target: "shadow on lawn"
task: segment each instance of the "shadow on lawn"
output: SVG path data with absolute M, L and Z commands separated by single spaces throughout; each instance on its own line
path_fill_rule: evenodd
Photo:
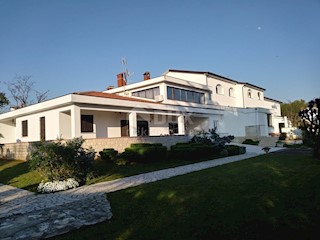
M 259 157 L 193 173 L 108 194 L 114 216 L 110 222 L 98 224 L 63 236 L 57 239 L 90 239 L 93 235 L 95 239 L 264 239 L 316 239 L 319 235 L 318 225 L 320 221 L 320 189 L 319 184 L 320 166 L 319 162 L 311 159 L 309 155 L 304 153 L 299 154 L 287 152 L 279 154 L 267 154 Z
M 35 192 L 37 187 L 40 180 L 39 175 L 35 172 L 29 171 L 29 167 L 27 162 L 20 161 L 16 161 L 0 160 L 1 171 L 0 172 L 0 183 L 10 185 L 27 190 L 34 192 Z

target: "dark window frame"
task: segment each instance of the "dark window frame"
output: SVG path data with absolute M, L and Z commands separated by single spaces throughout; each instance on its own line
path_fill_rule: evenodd
M 86 133 L 92 133 L 94 130 L 93 126 L 94 122 L 94 116 L 92 115 L 85 114 L 81 114 L 81 132 Z
M 178 128 L 178 123 L 176 122 L 169 122 L 169 133 L 170 135 L 177 134 L 179 133 Z
M 21 122 L 22 128 L 22 137 L 28 137 L 28 120 L 24 120 Z

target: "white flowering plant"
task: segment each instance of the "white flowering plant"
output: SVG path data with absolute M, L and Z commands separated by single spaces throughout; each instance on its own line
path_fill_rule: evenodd
M 75 179 L 71 178 L 68 179 L 64 181 L 59 181 L 45 182 L 47 183 L 41 182 L 36 190 L 40 193 L 50 193 L 54 192 L 67 190 L 73 188 L 75 188 L 79 186 L 79 184 Z

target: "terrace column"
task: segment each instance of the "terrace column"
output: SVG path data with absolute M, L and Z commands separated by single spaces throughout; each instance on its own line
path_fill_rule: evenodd
M 137 135 L 137 114 L 136 112 L 133 112 L 129 113 L 129 133 L 130 137 L 136 137 Z
M 82 136 L 81 135 L 81 120 L 80 111 L 80 107 L 73 105 L 71 109 L 71 137 L 73 138 Z
M 181 135 L 185 135 L 185 126 L 184 117 L 183 115 L 179 115 L 177 119 L 178 125 L 178 134 Z

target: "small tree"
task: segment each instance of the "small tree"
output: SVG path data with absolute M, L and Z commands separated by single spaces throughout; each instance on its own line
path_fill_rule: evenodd
M 84 141 L 81 137 L 68 141 L 64 144 L 60 141 L 56 143 L 54 142 L 36 142 L 32 144 L 31 151 L 31 157 L 29 161 L 31 169 L 38 171 L 44 179 L 51 181 L 63 181 L 68 179 L 73 178 L 82 184 L 85 182 L 87 176 L 91 169 L 95 155 L 95 153 L 92 149 L 87 150 L 82 147 Z
M 301 117 L 302 123 L 302 127 L 301 127 L 304 133 L 304 141 L 313 147 L 313 153 L 314 157 L 320 159 L 320 118 L 319 114 L 320 102 L 320 98 L 315 99 L 309 102 L 307 108 L 304 109 L 299 112 L 299 116 Z
M 7 82 L 8 89 L 12 97 L 16 103 L 16 107 L 21 108 L 25 107 L 32 104 L 36 102 L 36 103 L 43 102 L 47 97 L 48 91 L 46 91 L 42 93 L 34 89 L 34 83 L 35 82 L 31 81 L 31 76 L 26 75 L 22 76 L 17 75 L 13 81 L 9 82 Z

